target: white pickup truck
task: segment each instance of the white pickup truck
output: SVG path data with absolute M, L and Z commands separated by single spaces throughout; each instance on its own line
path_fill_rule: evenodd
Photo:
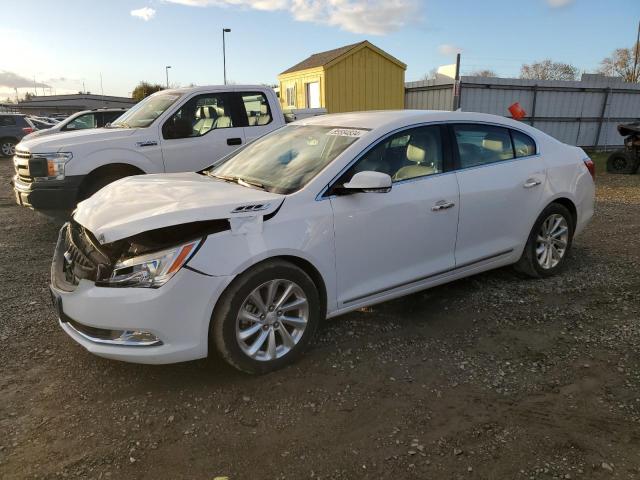
M 285 119 L 274 91 L 268 87 L 235 85 L 198 87 L 164 90 L 151 95 L 133 107 L 105 128 L 64 133 L 24 141 L 17 145 L 14 160 L 16 174 L 13 179 L 16 203 L 38 210 L 72 210 L 79 201 L 87 198 L 107 184 L 126 176 L 147 173 L 198 171 L 216 162 L 239 147 L 284 125 Z

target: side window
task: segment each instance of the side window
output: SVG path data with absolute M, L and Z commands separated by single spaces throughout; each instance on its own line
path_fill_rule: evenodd
M 97 118 L 96 114 L 92 113 L 88 113 L 80 116 L 76 118 L 65 126 L 63 130 L 75 130 L 97 128 Z
M 15 117 L 7 115 L 2 115 L 4 116 L 0 116 L 0 127 L 16 126 L 16 122 Z
M 162 129 L 164 139 L 175 139 L 202 136 L 213 130 L 233 127 L 233 115 L 231 109 L 231 97 L 227 94 L 204 94 L 192 98 L 188 101 L 171 117 L 165 122 Z
M 437 126 L 426 126 L 403 131 L 388 138 L 371 149 L 353 166 L 345 176 L 344 180 L 348 181 L 355 174 L 362 171 L 375 171 L 389 174 L 394 182 L 441 173 L 443 169 L 443 147 L 441 135 L 441 128 Z
M 249 93 L 242 93 L 241 95 L 247 120 L 247 126 L 261 126 L 269 124 L 272 120 L 272 117 L 268 101 L 264 94 L 260 92 L 253 93 L 247 92 Z
M 534 155 L 537 153 L 535 141 L 527 135 L 518 131 L 511 130 L 511 134 L 514 146 L 515 153 L 516 157 L 522 157 Z
M 100 126 L 102 127 L 112 122 L 124 113 L 124 111 L 120 112 L 101 112 L 102 118 Z
M 514 158 L 514 151 L 512 146 L 511 137 L 508 129 L 494 126 L 477 124 L 461 124 L 453 126 L 455 134 L 460 161 L 460 167 L 461 169 L 493 163 Z

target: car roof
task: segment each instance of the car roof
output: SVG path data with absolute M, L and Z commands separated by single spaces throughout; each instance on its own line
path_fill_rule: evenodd
M 530 131 L 531 127 L 521 122 L 515 121 L 505 117 L 481 113 L 456 111 L 426 110 L 386 110 L 382 111 L 371 111 L 331 114 L 309 117 L 292 123 L 289 125 L 315 125 L 370 129 L 400 128 L 414 124 L 432 122 L 474 122 L 498 124 L 523 130 Z

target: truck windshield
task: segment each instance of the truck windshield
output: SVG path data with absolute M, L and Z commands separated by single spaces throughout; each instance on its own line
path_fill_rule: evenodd
M 364 129 L 342 128 L 314 125 L 291 125 L 275 131 L 252 143 L 219 165 L 215 165 L 205 172 L 210 176 L 258 187 L 276 193 L 289 194 L 303 187 L 325 167 L 367 131 Z
M 130 128 L 144 128 L 150 125 L 178 99 L 181 95 L 175 93 L 171 94 L 167 94 L 153 95 L 148 97 L 141 101 L 111 123 L 111 127 Z

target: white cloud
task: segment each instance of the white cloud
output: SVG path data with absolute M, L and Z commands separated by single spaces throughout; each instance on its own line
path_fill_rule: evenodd
M 202 7 L 211 6 L 236 6 L 268 11 L 284 10 L 289 12 L 295 20 L 303 22 L 310 22 L 334 26 L 353 33 L 381 35 L 398 30 L 419 17 L 421 0 L 166 0 L 164 1 L 190 6 Z
M 35 79 L 28 78 L 16 73 L 2 70 L 0 73 L 0 87 L 3 87 L 11 89 L 16 88 L 25 88 L 40 87 L 49 88 L 50 85 L 40 82 L 36 82 Z
M 558 8 L 566 6 L 572 3 L 573 3 L 574 0 L 546 0 L 547 3 L 550 7 L 554 8 Z
M 448 56 L 452 56 L 462 52 L 462 49 L 454 45 L 450 44 L 443 44 L 438 46 L 438 51 L 441 55 Z
M 148 21 L 154 17 L 156 13 L 156 10 L 152 8 L 148 7 L 145 7 L 129 11 L 132 16 L 137 17 L 145 21 Z

